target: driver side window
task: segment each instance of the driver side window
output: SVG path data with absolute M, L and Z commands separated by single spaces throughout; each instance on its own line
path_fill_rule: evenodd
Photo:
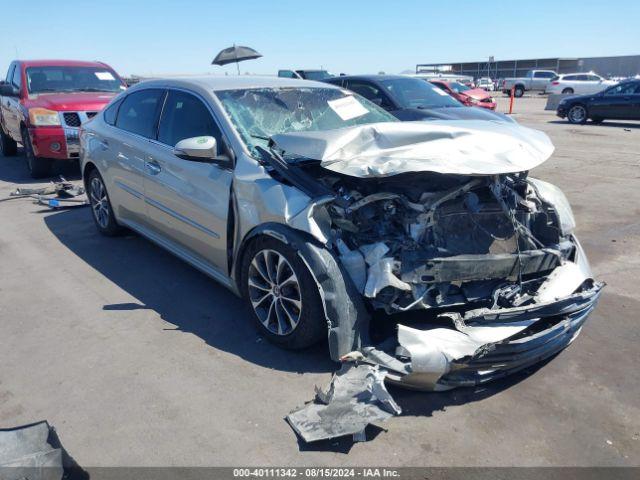
M 348 81 L 346 87 L 348 89 L 360 95 L 375 104 L 385 109 L 390 110 L 394 108 L 381 89 L 374 85 L 366 82 Z
M 210 136 L 215 137 L 219 151 L 223 144 L 221 133 L 209 110 L 200 99 L 189 93 L 170 89 L 165 103 L 159 125 L 158 140 L 162 143 L 173 147 L 181 140 L 201 136 Z
M 637 84 L 629 83 L 631 84 L 621 84 L 614 87 L 606 91 L 604 95 L 629 95 L 634 94 L 636 90 Z

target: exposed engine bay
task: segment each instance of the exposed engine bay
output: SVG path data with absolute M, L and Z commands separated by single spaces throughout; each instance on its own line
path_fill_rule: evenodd
M 526 173 L 486 177 L 452 176 L 430 173 L 418 173 L 375 179 L 354 179 L 346 176 L 322 175 L 321 180 L 337 193 L 341 201 L 327 206 L 335 236 L 337 253 L 360 291 L 371 300 L 373 306 L 391 313 L 413 309 L 457 306 L 511 307 L 530 304 L 545 276 L 573 254 L 574 248 L 568 234 L 563 234 L 558 212 L 537 190 L 541 182 L 528 180 Z

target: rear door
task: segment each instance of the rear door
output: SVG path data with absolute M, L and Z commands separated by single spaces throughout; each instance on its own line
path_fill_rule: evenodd
M 9 128 L 10 101 L 10 97 L 4 95 L 0 100 L 0 109 L 3 120 L 4 127 L 9 134 L 11 135 Z M 5 84 L 10 84 L 13 74 L 15 67 L 15 62 L 9 66 L 5 80 Z
M 573 83 L 574 87 L 574 92 L 577 94 L 588 94 L 593 93 L 593 87 L 592 82 L 589 82 L 589 76 L 585 74 L 575 75 L 575 80 Z
M 98 139 L 102 143 L 102 147 L 110 159 L 108 171 L 107 187 L 119 217 L 127 221 L 140 225 L 146 225 L 145 213 L 144 192 L 145 164 L 150 139 L 154 138 L 160 109 L 166 90 L 154 88 L 135 91 L 125 97 L 117 109 L 117 114 L 114 126 L 108 129 L 109 133 L 108 138 Z M 107 109 L 104 113 L 111 115 L 115 113 Z
M 555 73 L 546 71 L 535 71 L 532 81 L 531 89 L 536 90 L 544 90 L 546 86 L 549 82 L 555 75 Z
M 9 135 L 15 139 L 21 139 L 20 122 L 21 124 L 20 112 L 21 108 L 20 101 L 20 96 L 14 96 L 10 97 L 5 97 L 6 108 L 5 125 L 8 131 Z M 20 63 L 16 62 L 10 81 L 9 81 L 12 87 L 19 92 L 22 92 L 23 87 L 22 82 L 22 66 Z
M 175 89 L 170 89 L 166 98 L 158 127 L 157 140 L 151 142 L 146 159 L 145 182 L 146 209 L 149 222 L 154 230 L 192 256 L 226 275 L 227 259 L 227 226 L 231 184 L 233 174 L 231 160 L 217 162 L 188 160 L 173 155 L 173 148 L 179 140 L 201 136 L 212 136 L 216 139 L 219 153 L 231 154 L 212 111 L 204 100 L 193 92 Z

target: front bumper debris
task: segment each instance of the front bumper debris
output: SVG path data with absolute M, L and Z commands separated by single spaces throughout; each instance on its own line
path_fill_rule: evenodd
M 442 391 L 458 387 L 477 386 L 524 369 L 553 356 L 569 345 L 578 335 L 588 316 L 596 306 L 605 283 L 594 281 L 582 250 L 576 241 L 578 250 L 575 262 L 566 262 L 555 268 L 538 289 L 531 304 L 513 307 L 470 310 L 463 314 L 455 312 L 440 315 L 439 319 L 448 322 L 449 326 L 432 324 L 415 327 L 398 324 L 397 345 L 394 352 L 369 345 L 342 357 L 343 365 L 340 371 L 334 375 L 328 392 L 317 391 L 317 402 L 309 404 L 291 413 L 286 419 L 292 427 L 305 441 L 309 442 L 353 434 L 355 440 L 364 440 L 364 427 L 402 412 L 384 387 L 383 379 L 410 389 Z
M 392 416 L 401 414 L 401 410 L 387 391 L 384 384 L 386 370 L 370 365 L 365 364 L 343 363 L 342 368 L 335 373 L 327 390 L 323 391 L 316 387 L 316 402 L 311 402 L 289 414 L 286 419 L 298 435 L 306 442 L 318 441 L 352 434 L 354 441 L 365 441 L 364 430 L 368 424 L 386 420 Z
M 34 203 L 47 206 L 53 209 L 84 206 L 88 206 L 89 202 L 86 196 L 84 187 L 67 181 L 64 177 L 60 176 L 57 181 L 50 183 L 47 187 L 34 188 L 20 187 L 10 193 L 9 197 L 0 200 L 1 201 L 22 198 L 31 198 L 35 200 Z
M 422 330 L 399 325 L 398 339 L 399 349 L 409 360 L 410 373 L 405 375 L 393 373 L 388 377 L 392 381 L 413 388 L 439 391 L 464 386 L 475 386 L 516 372 L 557 354 L 575 339 L 591 311 L 595 308 L 604 284 L 595 282 L 587 291 L 542 304 L 490 311 L 471 312 L 464 317 L 452 318 L 456 329 L 438 328 Z

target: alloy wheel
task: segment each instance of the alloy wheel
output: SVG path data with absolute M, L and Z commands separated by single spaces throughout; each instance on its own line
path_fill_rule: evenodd
M 96 177 L 91 179 L 90 191 L 91 205 L 95 220 L 101 228 L 107 228 L 109 221 L 110 212 L 109 211 L 109 205 L 105 187 L 100 178 Z
M 568 114 L 569 118 L 572 123 L 580 123 L 585 121 L 587 116 L 586 109 L 580 105 L 576 105 L 570 109 Z
M 251 303 L 258 318 L 265 328 L 274 334 L 281 336 L 288 335 L 294 331 L 300 320 L 302 308 L 302 300 L 300 284 L 294 270 L 284 256 L 275 250 L 265 249 L 257 252 L 251 262 L 248 273 L 248 290 Z

